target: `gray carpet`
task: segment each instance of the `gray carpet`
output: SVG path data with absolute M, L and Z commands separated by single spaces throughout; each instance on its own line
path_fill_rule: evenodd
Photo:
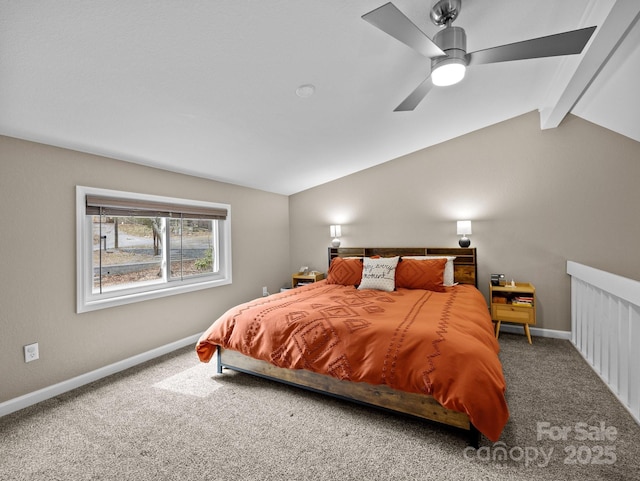
M 501 333 L 502 359 L 507 380 L 511 417 L 499 444 L 482 439 L 480 450 L 467 449 L 465 436 L 451 428 L 393 415 L 238 373 L 215 374 L 214 365 L 200 365 L 192 348 L 181 350 L 0 419 L 0 480 L 433 480 L 638 480 L 640 471 L 640 428 L 567 341 L 535 338 L 531 347 L 522 336 Z M 585 433 L 601 439 L 585 439 Z

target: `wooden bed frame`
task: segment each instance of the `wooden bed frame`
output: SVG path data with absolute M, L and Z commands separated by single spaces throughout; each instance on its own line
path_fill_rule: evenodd
M 431 396 L 397 391 L 385 385 L 372 385 L 365 383 L 355 383 L 308 371 L 280 368 L 263 361 L 254 359 L 232 350 L 217 348 L 217 368 L 219 374 L 225 368 L 262 377 L 353 402 L 448 425 L 466 431 L 468 435 L 469 444 L 477 448 L 479 444 L 480 434 L 470 421 L 466 414 L 444 408 Z M 454 280 L 459 283 L 477 285 L 477 265 L 475 248 L 329 248 L 329 264 L 334 257 L 372 256 L 377 255 L 384 257 L 418 255 L 456 256 L 454 263 Z

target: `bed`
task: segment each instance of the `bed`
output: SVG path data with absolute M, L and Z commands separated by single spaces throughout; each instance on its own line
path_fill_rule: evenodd
M 498 440 L 509 415 L 504 395 L 506 387 L 498 354 L 499 349 L 485 299 L 477 288 L 477 264 L 475 248 L 330 248 L 328 279 L 241 304 L 227 311 L 202 334 L 196 346 L 197 355 L 204 363 L 216 358 L 218 371 L 226 368 L 259 376 L 374 407 L 445 424 L 466 431 L 470 445 L 478 446 L 481 433 L 494 442 Z

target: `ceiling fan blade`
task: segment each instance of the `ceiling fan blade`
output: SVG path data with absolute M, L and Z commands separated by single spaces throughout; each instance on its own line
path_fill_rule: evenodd
M 447 55 L 432 41 L 408 18 L 396 7 L 392 3 L 388 3 L 362 16 L 363 19 L 381 30 L 412 48 L 426 57 L 430 58 Z
M 468 65 L 475 65 L 517 60 L 558 56 L 576 54 L 581 52 L 596 28 L 595 26 L 533 39 L 500 46 L 477 51 L 467 54 Z
M 403 111 L 413 111 L 429 92 L 433 86 L 433 84 L 430 79 L 430 75 L 394 110 L 394 112 Z

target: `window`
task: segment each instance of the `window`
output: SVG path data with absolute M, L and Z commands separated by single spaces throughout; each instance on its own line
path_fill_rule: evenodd
M 77 313 L 217 286 L 231 283 L 230 205 L 163 197 L 78 186 L 76 190 L 77 232 Z

